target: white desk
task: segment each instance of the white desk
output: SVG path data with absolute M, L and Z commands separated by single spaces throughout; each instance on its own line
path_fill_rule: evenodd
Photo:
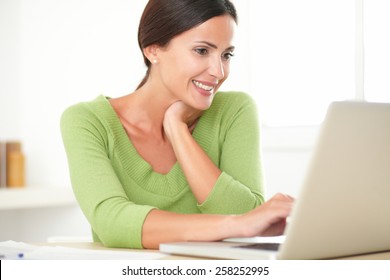
M 80 242 L 76 243 L 41 243 L 36 245 L 47 246 L 57 246 L 73 248 L 93 250 L 108 250 L 112 251 L 112 250 L 120 252 L 138 252 L 143 254 L 148 253 L 159 253 L 159 250 L 143 250 L 115 248 L 108 248 L 104 247 L 101 243 L 87 242 Z M 390 260 L 390 250 L 385 252 L 381 252 L 377 253 L 360 255 L 339 258 L 337 259 L 344 260 Z M 159 259 L 166 260 L 204 260 L 207 258 L 193 257 L 182 256 L 174 255 L 164 255 Z
M 71 248 L 88 250 L 107 251 L 124 252 L 137 253 L 142 254 L 143 257 L 149 253 L 154 260 L 154 254 L 161 252 L 157 250 L 141 249 L 136 249 L 114 248 L 110 248 L 104 247 L 101 243 L 93 242 L 61 242 L 59 243 L 38 243 L 33 245 L 44 246 L 48 246 L 53 247 L 57 246 Z M 201 260 L 206 258 L 190 257 L 171 255 L 160 253 L 163 255 L 158 259 L 165 260 L 193 260 L 197 259 Z

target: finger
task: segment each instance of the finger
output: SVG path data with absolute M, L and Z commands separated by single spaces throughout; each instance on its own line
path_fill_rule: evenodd
M 295 201 L 295 198 L 287 194 L 281 193 L 276 193 L 272 198 L 281 200 L 294 201 Z

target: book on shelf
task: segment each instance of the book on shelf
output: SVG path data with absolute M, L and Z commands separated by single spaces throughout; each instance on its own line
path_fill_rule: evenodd
M 6 183 L 6 160 L 5 143 L 0 141 L 0 187 L 5 187 Z
M 13 141 L 1 142 L 0 140 L 0 187 L 25 187 L 25 160 L 23 152 L 22 153 L 21 143 L 17 141 Z

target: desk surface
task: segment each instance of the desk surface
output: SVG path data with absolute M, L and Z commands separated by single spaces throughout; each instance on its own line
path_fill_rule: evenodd
M 46 243 L 36 243 L 33 245 L 44 246 L 57 246 L 71 248 L 88 250 L 109 251 L 123 252 L 140 253 L 145 254 L 149 253 L 153 255 L 160 252 L 159 250 L 139 249 L 114 248 L 110 248 L 104 247 L 101 243 L 95 242 L 53 242 L 53 243 L 50 242 Z M 161 253 L 163 256 L 158 259 L 165 260 L 203 260 L 207 258 L 192 257 L 192 256 L 188 257 L 184 256 L 172 255 Z
M 91 242 L 78 242 L 76 243 L 40 243 L 35 245 L 50 246 L 59 246 L 73 248 L 93 250 L 111 250 L 127 252 L 139 252 L 144 254 L 147 253 L 159 253 L 159 250 L 142 250 L 130 249 L 114 248 L 116 249 L 104 247 L 101 243 Z M 387 252 L 383 252 L 368 254 L 352 256 L 341 258 L 337 258 L 343 260 L 390 260 L 390 251 L 385 251 Z M 166 260 L 204 260 L 205 258 L 187 256 L 169 255 L 165 255 L 159 259 Z

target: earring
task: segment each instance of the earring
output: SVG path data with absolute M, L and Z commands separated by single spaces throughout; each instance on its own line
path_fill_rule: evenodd
M 155 59 L 151 62 L 154 64 L 158 63 L 157 62 L 157 59 Z

